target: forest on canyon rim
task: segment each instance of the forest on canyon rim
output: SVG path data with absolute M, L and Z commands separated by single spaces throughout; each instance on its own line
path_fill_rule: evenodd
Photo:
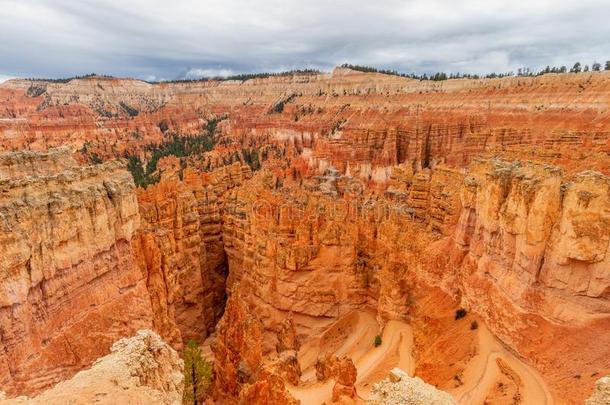
M 0 403 L 129 403 L 310 404 L 458 403 L 472 404 L 601 404 L 608 399 L 610 362 L 610 71 L 597 64 L 585 70 L 579 65 L 569 69 L 549 68 L 539 74 L 414 77 L 347 64 L 327 73 L 310 70 L 219 79 L 152 82 L 93 75 L 63 80 L 12 79 L 0 85 L 0 350 Z

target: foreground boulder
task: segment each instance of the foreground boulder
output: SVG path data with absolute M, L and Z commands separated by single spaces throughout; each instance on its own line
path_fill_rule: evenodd
M 63 382 L 33 398 L 22 397 L 1 401 L 1 405 L 36 404 L 89 404 L 93 403 L 106 404 L 180 404 L 183 392 L 183 362 L 175 351 L 156 334 L 148 330 L 139 330 L 134 337 L 121 339 L 112 346 L 111 353 L 95 362 L 91 368 L 78 373 L 71 379 Z
M 426 405 L 431 404 L 440 405 L 451 405 L 456 403 L 453 399 L 450 394 L 437 389 L 433 386 L 426 383 L 418 377 L 410 377 L 402 370 L 395 368 L 390 373 L 389 377 L 382 381 L 373 385 L 372 394 L 366 404 L 372 405 Z

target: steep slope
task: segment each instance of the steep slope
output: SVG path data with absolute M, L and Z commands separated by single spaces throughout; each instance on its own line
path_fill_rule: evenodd
M 0 384 L 7 392 L 22 392 L 40 389 L 60 380 L 86 366 L 106 351 L 113 341 L 138 329 L 152 326 L 152 314 L 144 277 L 135 262 L 131 240 L 139 226 L 140 218 L 132 178 L 120 163 L 110 162 L 96 166 L 78 167 L 70 158 L 67 150 L 40 155 L 40 164 L 34 162 L 35 156 L 25 153 L 3 155 L 3 174 L 9 172 L 11 177 L 3 177 L 0 210 L 3 219 L 0 239 L 2 248 L 0 310 L 1 349 L 0 353 Z

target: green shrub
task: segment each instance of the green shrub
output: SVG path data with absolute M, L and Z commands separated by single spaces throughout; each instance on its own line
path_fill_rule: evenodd
M 477 330 L 478 328 L 478 322 L 475 320 L 471 322 L 471 324 L 470 329 L 473 330 Z
M 467 312 L 465 309 L 461 308 L 457 310 L 456 309 L 455 316 L 455 320 L 458 320 L 466 316 Z
M 100 156 L 96 153 L 91 153 L 90 158 L 91 162 L 95 164 L 99 164 L 103 163 L 103 159 L 99 157 Z
M 374 341 L 374 346 L 377 347 L 381 345 L 382 344 L 382 340 L 380 335 L 376 335 Z

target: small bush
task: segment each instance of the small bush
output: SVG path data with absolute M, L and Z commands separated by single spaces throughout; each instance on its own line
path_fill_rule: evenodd
M 382 344 L 382 340 L 380 335 L 376 335 L 374 341 L 374 346 L 377 347 L 381 345 Z
M 92 153 L 90 156 L 90 158 L 91 162 L 95 164 L 99 164 L 103 163 L 103 159 L 99 157 L 100 156 L 96 153 Z
M 162 133 L 164 133 L 168 131 L 169 127 L 168 122 L 165 120 L 163 120 L 159 122 L 158 126 Z
M 465 317 L 467 313 L 467 312 L 465 309 L 461 308 L 455 312 L 455 320 L 458 320 Z
M 470 329 L 473 330 L 477 330 L 478 328 L 478 322 L 475 320 L 471 322 L 471 324 Z

